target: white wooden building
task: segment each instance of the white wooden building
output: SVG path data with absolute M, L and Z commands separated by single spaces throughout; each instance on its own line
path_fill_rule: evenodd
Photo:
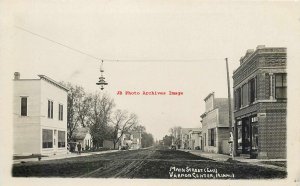
M 39 79 L 20 79 L 20 73 L 15 71 L 13 83 L 14 92 L 13 101 L 13 124 L 14 154 L 23 154 L 21 155 L 30 154 L 55 155 L 56 154 L 67 153 L 67 95 L 68 89 L 55 81 L 44 75 L 38 75 Z

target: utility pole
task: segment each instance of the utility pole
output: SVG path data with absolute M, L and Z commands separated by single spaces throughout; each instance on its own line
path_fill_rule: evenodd
M 232 114 L 231 99 L 230 82 L 229 73 L 228 62 L 228 58 L 225 58 L 226 63 L 227 77 L 228 93 L 228 104 L 229 110 L 228 108 L 229 112 L 229 127 L 230 137 L 229 142 L 231 142 L 231 146 L 230 150 L 231 150 L 232 159 L 234 159 L 235 149 L 233 130 L 232 119 Z

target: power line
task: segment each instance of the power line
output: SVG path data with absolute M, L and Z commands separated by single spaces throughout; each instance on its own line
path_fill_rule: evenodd
M 44 39 L 51 42 L 62 46 L 69 49 L 82 54 L 88 56 L 97 60 L 101 60 L 101 59 L 92 55 L 77 49 L 71 47 L 61 43 L 53 40 L 44 36 L 41 35 L 33 32 L 31 31 L 18 26 L 14 26 L 17 28 L 31 34 L 43 39 Z
M 212 58 L 194 59 L 106 59 L 94 56 L 94 55 L 88 53 L 72 47 L 44 36 L 19 26 L 15 26 L 16 28 L 28 33 L 29 33 L 35 36 L 43 39 L 53 43 L 64 47 L 75 52 L 85 55 L 99 61 L 104 60 L 102 61 L 121 62 L 193 62 L 208 61 L 215 60 L 219 61 L 220 60 L 224 60 L 224 58 Z

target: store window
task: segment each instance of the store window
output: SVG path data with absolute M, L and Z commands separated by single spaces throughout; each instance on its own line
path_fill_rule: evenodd
M 254 125 L 253 127 L 252 125 L 252 150 L 257 150 L 258 148 L 258 126 Z
M 58 147 L 61 148 L 65 147 L 65 131 L 58 131 Z
M 53 130 L 45 129 L 43 129 L 42 132 L 42 139 L 43 145 L 42 143 L 43 148 L 53 148 Z

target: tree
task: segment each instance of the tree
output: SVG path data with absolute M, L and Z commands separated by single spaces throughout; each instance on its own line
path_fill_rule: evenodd
M 141 145 L 142 143 L 142 148 L 144 148 L 152 146 L 154 142 L 154 138 L 153 138 L 152 134 L 145 132 L 143 132 L 142 134 Z
M 90 132 L 92 137 L 93 143 L 96 148 L 98 148 L 103 145 L 104 138 L 105 139 L 109 137 L 109 132 L 108 123 L 110 120 L 112 110 L 115 106 L 114 100 L 110 98 L 107 94 L 102 95 L 102 96 L 98 93 L 94 93 L 96 94 L 91 94 L 88 96 L 90 101 L 90 106 L 89 113 L 87 119 L 87 126 L 90 128 Z
M 120 140 L 124 133 L 129 131 L 130 129 L 138 124 L 138 120 L 137 115 L 133 113 L 129 114 L 128 111 L 119 109 L 115 111 L 110 121 L 112 124 L 114 129 L 113 132 L 112 136 L 114 147 L 115 150 L 116 146 L 116 145 Z
M 171 146 L 172 144 L 172 136 L 165 135 L 165 137 L 163 137 L 163 142 L 165 146 Z
M 170 130 L 174 145 L 175 144 L 179 149 L 181 145 L 181 134 L 182 136 L 181 131 L 182 127 L 178 126 L 176 126 L 170 129 Z
M 73 134 L 75 130 L 79 127 L 80 124 L 84 125 L 84 121 L 87 116 L 87 114 L 86 110 L 88 110 L 89 109 L 87 104 L 82 100 L 85 100 L 85 92 L 82 86 L 73 85 L 69 83 L 60 82 L 69 89 L 67 101 L 67 128 L 68 132 L 67 133 L 67 140 L 69 141 L 73 138 Z

